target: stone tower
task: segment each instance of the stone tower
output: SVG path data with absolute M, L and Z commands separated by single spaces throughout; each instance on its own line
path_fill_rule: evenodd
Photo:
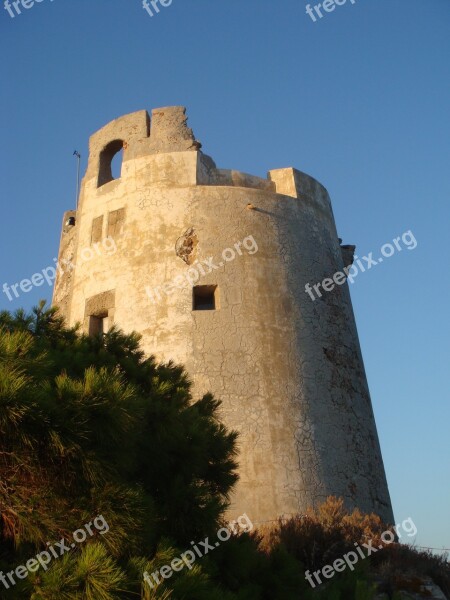
M 394 520 L 347 282 L 313 300 L 304 288 L 329 278 L 352 262 L 354 246 L 340 246 L 327 189 L 311 177 L 292 168 L 272 170 L 265 179 L 232 170 L 217 169 L 187 126 L 184 107 L 154 109 L 151 119 L 146 111 L 135 112 L 109 123 L 90 138 L 88 167 L 82 183 L 78 210 L 65 213 L 59 255 L 59 270 L 53 298 L 70 326 L 79 321 L 87 332 L 105 331 L 113 322 L 126 332 L 139 331 L 145 351 L 164 361 L 171 359 L 184 365 L 194 382 L 195 396 L 210 390 L 222 402 L 222 417 L 228 427 L 240 431 L 240 480 L 232 499 L 231 514 L 247 513 L 255 523 L 297 513 L 331 495 L 343 496 L 348 506 L 376 512 L 389 523 Z M 123 149 L 121 176 L 114 180 L 111 167 L 113 156 Z

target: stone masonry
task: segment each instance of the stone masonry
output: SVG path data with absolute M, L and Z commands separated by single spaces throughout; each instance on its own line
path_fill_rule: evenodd
M 300 512 L 332 495 L 342 496 L 348 506 L 378 513 L 386 522 L 394 520 L 347 282 L 313 301 L 305 291 L 305 285 L 319 282 L 351 263 L 354 247 L 340 245 L 327 189 L 311 177 L 293 168 L 272 170 L 265 179 L 232 170 L 218 169 L 212 159 L 204 154 L 187 123 L 184 107 L 154 109 L 151 119 L 146 111 L 134 112 L 108 124 L 90 138 L 88 167 L 83 179 L 78 210 L 65 213 L 59 257 L 75 262 L 77 268 L 58 275 L 53 298 L 70 326 L 79 321 L 86 332 L 104 331 L 114 323 L 126 332 L 139 331 L 145 351 L 160 360 L 182 363 L 193 380 L 195 396 L 211 391 L 221 401 L 224 424 L 239 431 L 240 480 L 233 495 L 230 515 L 246 514 L 257 523 Z M 162 287 L 171 282 L 185 280 L 188 270 L 211 257 L 218 266 L 190 285 Z M 97 252 L 90 261 L 77 260 L 108 234 L 114 238 L 117 250 L 112 256 Z M 259 250 L 251 254 L 244 250 L 232 260 L 223 261 L 222 252 L 251 235 Z M 113 179 L 111 164 L 113 157 L 123 149 L 121 178 Z M 150 298 L 145 288 L 163 290 Z

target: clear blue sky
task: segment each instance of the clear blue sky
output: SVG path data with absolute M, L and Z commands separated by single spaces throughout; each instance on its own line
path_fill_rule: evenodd
M 374 251 L 409 229 L 419 242 L 415 250 L 404 249 L 357 278 L 351 289 L 394 509 L 397 521 L 412 517 L 418 528 L 417 544 L 450 548 L 449 390 L 449 256 L 450 146 L 449 123 L 450 91 L 450 0 L 357 0 L 342 6 L 315 23 L 305 14 L 305 0 L 176 0 L 151 19 L 137 0 L 45 0 L 12 19 L 0 3 L 1 86 L 0 109 L 2 140 L 0 148 L 2 210 L 0 225 L 1 268 L 0 283 L 16 283 L 51 264 L 57 252 L 63 211 L 74 207 L 75 147 L 86 160 L 88 136 L 113 118 L 139 109 L 181 104 L 188 106 L 190 125 L 218 165 L 264 176 L 268 169 L 294 166 L 318 178 L 330 192 L 341 238 L 356 245 L 360 256 Z M 51 298 L 50 288 L 40 287 L 11 303 L 0 291 L 0 309 L 29 308 L 42 297 Z

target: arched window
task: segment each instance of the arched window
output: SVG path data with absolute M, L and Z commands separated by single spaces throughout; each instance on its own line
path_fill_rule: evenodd
M 113 179 L 118 179 L 121 177 L 121 173 L 123 158 L 123 148 L 120 149 L 114 156 L 111 162 L 111 170 Z
M 121 178 L 121 171 L 123 152 L 123 140 L 114 140 L 108 144 L 100 153 L 100 163 L 97 188 L 115 179 Z

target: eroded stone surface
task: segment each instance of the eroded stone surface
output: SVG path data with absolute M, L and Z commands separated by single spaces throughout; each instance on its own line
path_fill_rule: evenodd
M 195 232 L 194 228 L 191 227 L 178 239 L 175 245 L 175 249 L 177 256 L 183 260 L 186 264 L 191 265 L 194 261 L 196 259 L 197 253 L 196 251 L 198 243 L 198 238 Z

